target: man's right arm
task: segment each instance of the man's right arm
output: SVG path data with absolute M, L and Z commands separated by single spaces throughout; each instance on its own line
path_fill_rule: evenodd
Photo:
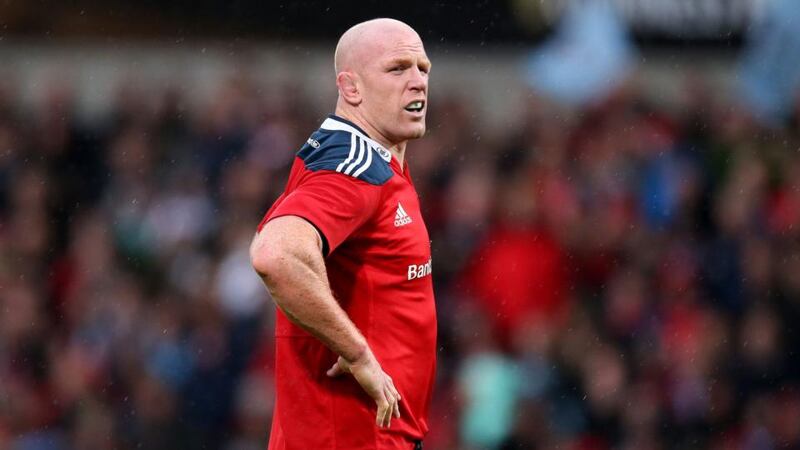
M 283 216 L 270 220 L 256 235 L 250 247 L 251 262 L 269 290 L 276 304 L 287 318 L 322 341 L 326 346 L 339 355 L 339 360 L 327 373 L 332 376 L 342 373 L 351 373 L 367 393 L 375 400 L 378 407 L 375 423 L 379 426 L 389 426 L 392 415 L 399 417 L 399 395 L 390 377 L 384 373 L 369 347 L 366 340 L 332 295 L 327 279 L 322 251 L 322 242 L 319 234 L 312 224 L 297 216 Z

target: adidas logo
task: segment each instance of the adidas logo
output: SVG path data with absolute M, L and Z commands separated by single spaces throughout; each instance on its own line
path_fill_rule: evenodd
M 400 203 L 399 203 L 396 211 L 394 223 L 395 227 L 400 227 L 408 224 L 412 222 L 411 218 L 405 211 Z

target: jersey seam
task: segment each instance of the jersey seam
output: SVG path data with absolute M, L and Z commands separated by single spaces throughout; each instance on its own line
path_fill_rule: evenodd
M 366 174 L 365 173 L 360 175 L 359 177 L 355 177 L 350 174 L 346 174 L 343 172 L 336 171 L 335 169 L 324 168 L 320 168 L 315 170 L 311 169 L 306 166 L 306 168 L 310 173 L 327 172 L 336 173 L 359 181 L 368 185 L 373 186 L 381 187 L 386 185 L 391 179 L 396 174 L 392 171 L 390 176 L 382 184 L 372 183 L 360 177 Z

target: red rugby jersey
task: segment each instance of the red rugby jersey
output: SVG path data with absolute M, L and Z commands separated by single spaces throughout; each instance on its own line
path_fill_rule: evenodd
M 276 401 L 269 450 L 410 449 L 414 440 L 422 439 L 428 430 L 427 416 L 434 380 L 436 344 L 436 318 L 431 276 L 430 240 L 420 212 L 418 197 L 406 167 L 402 168 L 392 155 L 355 125 L 339 117 L 330 116 L 297 153 L 285 191 L 266 214 L 258 229 L 272 218 L 288 215 L 299 216 L 313 224 L 323 237 L 328 278 L 334 296 L 365 337 L 384 371 L 391 376 L 402 398 L 400 405 L 401 419 L 393 418 L 390 428 L 382 429 L 375 426 L 376 405 L 351 376 L 327 377 L 326 372 L 338 357 L 318 340 L 291 322 L 278 309 L 276 327 Z

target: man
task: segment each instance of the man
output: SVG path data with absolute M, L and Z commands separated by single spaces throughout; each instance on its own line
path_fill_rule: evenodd
M 336 109 L 298 152 L 286 188 L 262 220 L 251 247 L 251 260 L 277 303 L 276 342 L 276 401 L 269 450 L 384 449 L 418 449 L 428 428 L 426 416 L 431 397 L 435 366 L 436 317 L 431 278 L 430 240 L 420 213 L 418 199 L 404 159 L 407 141 L 424 135 L 429 70 L 431 66 L 418 33 L 404 23 L 389 19 L 377 19 L 356 25 L 342 35 L 335 51 L 336 82 L 339 94 Z

